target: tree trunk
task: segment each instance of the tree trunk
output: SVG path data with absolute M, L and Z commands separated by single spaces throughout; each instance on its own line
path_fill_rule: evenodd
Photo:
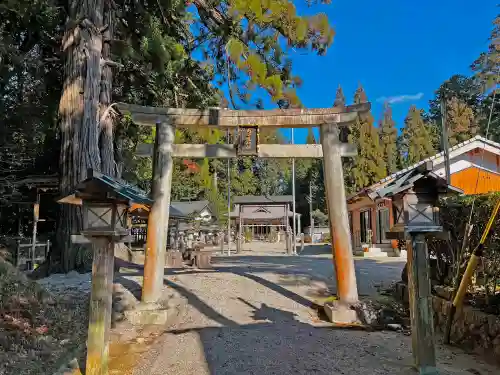
M 110 109 L 112 93 L 112 69 L 109 63 L 102 64 L 100 102 L 100 132 L 101 167 L 104 174 L 111 176 L 117 176 L 117 171 L 115 165 L 114 155 L 113 130 L 113 122 Z M 102 57 L 102 62 L 111 61 L 111 39 L 113 35 L 113 20 L 114 18 L 112 5 L 110 0 L 107 0 L 104 9 L 104 21 L 106 28 L 103 34 Z
M 81 137 L 82 151 L 80 155 L 80 162 L 81 172 L 85 173 L 87 168 L 91 168 L 98 171 L 101 171 L 101 161 L 99 147 L 99 139 L 100 129 L 98 128 L 99 120 L 99 105 L 101 82 L 101 64 L 102 42 L 102 35 L 99 29 L 102 25 L 102 6 L 101 9 L 96 9 L 96 13 L 100 13 L 99 17 L 101 22 L 97 24 L 90 22 L 82 22 L 85 28 L 81 31 L 86 43 L 86 77 L 84 87 L 84 104 L 83 123 L 81 129 Z M 82 179 L 86 176 L 82 175 Z
M 103 0 L 87 0 L 83 2 L 76 0 L 68 0 L 68 17 L 62 44 L 62 49 L 65 59 L 63 88 L 59 107 L 61 138 L 60 171 L 60 192 L 63 197 L 72 193 L 74 188 L 85 177 L 88 167 L 101 171 L 101 160 L 99 148 L 99 103 L 101 87 L 101 66 L 103 15 Z M 71 243 L 71 235 L 80 233 L 83 227 L 80 207 L 67 205 L 62 205 L 58 223 L 57 242 L 54 247 L 56 253 L 52 259 L 58 261 L 65 272 L 81 267 L 91 258 L 91 250 Z

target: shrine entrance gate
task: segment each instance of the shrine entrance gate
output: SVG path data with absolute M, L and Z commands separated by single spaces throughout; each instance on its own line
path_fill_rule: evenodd
M 191 109 L 177 109 L 150 107 L 118 103 L 116 107 L 121 113 L 130 115 L 135 124 L 147 126 L 156 126 L 156 136 L 153 151 L 150 144 L 141 148 L 141 153 L 153 153 L 153 173 L 152 196 L 154 202 L 151 208 L 148 224 L 147 241 L 142 298 L 143 302 L 156 302 L 160 298 L 163 285 L 165 257 L 173 164 L 171 158 L 176 157 L 200 159 L 205 158 L 236 158 L 240 156 L 254 156 L 262 158 L 323 158 L 325 188 L 332 241 L 332 252 L 336 271 L 338 300 L 346 304 L 354 304 L 358 302 L 358 295 L 347 209 L 341 157 L 355 156 L 356 152 L 354 147 L 346 143 L 342 130 L 354 123 L 360 113 L 368 111 L 370 107 L 369 103 L 321 109 L 232 110 L 214 108 L 205 110 Z M 284 128 L 306 128 L 320 126 L 321 144 L 259 144 L 259 128 L 265 127 Z M 235 132 L 235 144 L 174 144 L 175 129 L 184 127 L 212 127 Z

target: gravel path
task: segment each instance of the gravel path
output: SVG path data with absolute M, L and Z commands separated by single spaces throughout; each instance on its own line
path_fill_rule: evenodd
M 302 374 L 412 374 L 411 338 L 395 332 L 370 332 L 341 330 L 318 326 L 314 313 L 310 307 L 311 302 L 325 294 L 325 289 L 334 287 L 330 280 L 333 268 L 330 255 L 317 251 L 310 253 L 306 251 L 300 257 L 289 257 L 276 253 L 223 257 L 216 258 L 214 264 L 215 271 L 182 271 L 166 276 L 167 283 L 188 299 L 189 304 L 185 314 L 176 325 L 163 334 L 133 373 L 140 375 L 197 375 L 274 374 L 279 375 Z M 404 263 L 387 260 L 383 262 L 363 259 L 356 262 L 360 294 L 374 294 L 378 288 L 398 279 Z M 483 364 L 474 357 L 446 348 L 439 348 L 438 357 L 441 374 L 497 374 L 499 370 Z

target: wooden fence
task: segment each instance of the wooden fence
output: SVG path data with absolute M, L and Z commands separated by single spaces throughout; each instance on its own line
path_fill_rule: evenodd
M 45 242 L 37 242 L 34 247 L 32 243 L 21 243 L 21 239 L 16 241 L 16 247 L 14 255 L 13 253 L 14 263 L 16 267 L 22 270 L 31 270 L 35 268 L 46 260 L 49 253 L 50 248 L 51 244 L 50 239 Z

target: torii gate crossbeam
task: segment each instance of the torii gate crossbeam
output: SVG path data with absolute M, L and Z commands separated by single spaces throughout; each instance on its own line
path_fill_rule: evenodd
M 262 110 L 188 109 L 176 109 L 149 107 L 118 103 L 116 107 L 121 113 L 130 115 L 134 123 L 146 126 L 156 126 L 156 137 L 153 151 L 149 145 L 142 146 L 138 153 L 142 155 L 153 155 L 153 179 L 152 194 L 154 201 L 150 214 L 148 229 L 143 291 L 142 298 L 144 302 L 157 302 L 161 295 L 163 281 L 173 163 L 172 157 L 211 158 L 231 158 L 250 155 L 259 157 L 278 158 L 323 158 L 325 186 L 332 241 L 332 251 L 336 273 L 338 298 L 342 305 L 348 306 L 358 302 L 358 295 L 346 200 L 341 157 L 355 156 L 356 151 L 352 146 L 341 142 L 339 128 L 349 126 L 357 119 L 358 114 L 370 110 L 370 103 L 364 103 L 350 106 L 315 109 Z M 174 144 L 175 127 L 215 127 L 223 129 L 232 128 L 244 129 L 245 133 L 239 133 L 237 145 L 196 145 Z M 259 144 L 258 137 L 259 128 L 267 127 L 281 128 L 314 127 L 320 126 L 321 145 L 279 145 Z

